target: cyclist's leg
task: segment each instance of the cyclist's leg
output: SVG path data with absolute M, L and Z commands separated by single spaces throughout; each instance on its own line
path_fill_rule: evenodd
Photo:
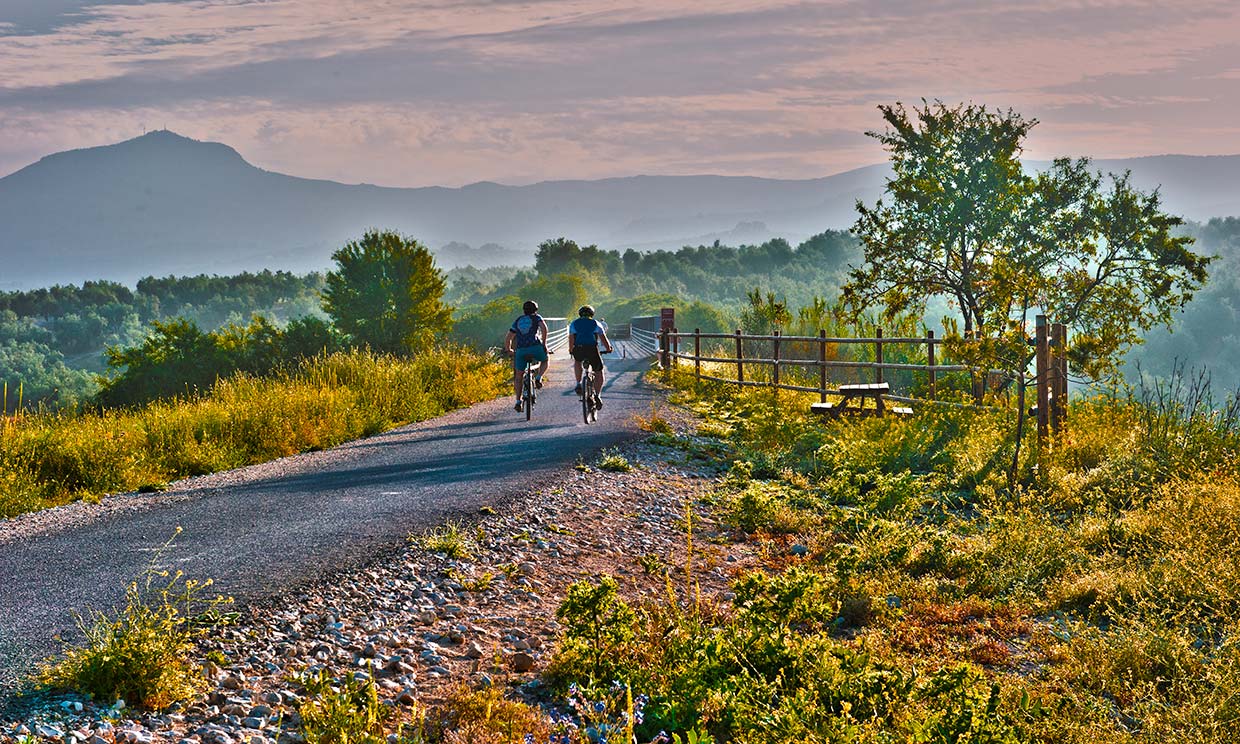
M 513 355 L 513 379 L 515 395 L 518 402 L 522 400 L 522 385 L 524 370 L 524 355 L 518 348 Z
M 605 380 L 604 369 L 601 358 L 597 349 L 592 356 L 591 363 L 593 370 L 594 393 L 597 398 L 601 392 Z
M 535 382 L 538 387 L 541 387 L 541 381 L 547 370 L 549 365 L 549 359 L 547 353 L 540 349 L 540 352 L 537 358 L 541 361 L 535 374 Z

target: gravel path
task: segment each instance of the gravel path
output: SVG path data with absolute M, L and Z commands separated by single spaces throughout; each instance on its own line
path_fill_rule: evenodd
M 608 359 L 610 375 L 598 423 L 581 424 L 578 398 L 571 392 L 571 368 L 558 356 L 530 423 L 512 410 L 509 396 L 330 450 L 179 482 L 165 494 L 112 496 L 98 505 L 78 504 L 0 523 L 0 691 L 57 647 L 55 635 L 76 636 L 72 609 L 109 607 L 122 597 L 124 583 L 146 569 L 155 550 L 181 527 L 185 530 L 162 560 L 192 577 L 214 577 L 219 591 L 236 596 L 242 605 L 267 602 L 286 593 L 371 564 L 401 549 L 408 535 L 458 516 L 476 515 L 482 506 L 500 506 L 565 472 L 564 466 L 639 435 L 633 415 L 648 413 L 657 391 L 639 381 L 646 359 Z

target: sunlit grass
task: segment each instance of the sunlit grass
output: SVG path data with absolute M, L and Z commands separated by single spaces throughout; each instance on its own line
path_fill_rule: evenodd
M 206 396 L 157 402 L 132 410 L 111 410 L 95 413 L 49 413 L 32 415 L 7 423 L 0 432 L 0 518 L 77 500 L 169 482 L 177 479 L 260 462 L 332 446 L 494 397 L 502 390 L 503 368 L 485 357 L 456 347 L 427 351 L 412 360 L 355 351 L 307 360 L 293 371 L 262 379 L 239 375 L 219 381 Z
M 604 680 L 572 661 L 584 641 L 568 632 L 552 667 L 561 686 L 573 682 L 597 695 L 612 677 L 650 700 L 638 740 L 660 730 L 707 730 L 719 740 L 755 742 L 822 741 L 1167 742 L 1232 741 L 1240 709 L 1240 486 L 1240 435 L 1230 402 L 1214 407 L 1141 397 L 1104 395 L 1073 401 L 1065 432 L 1040 446 L 1030 425 L 1017 460 L 1014 411 L 999 409 L 920 406 L 913 417 L 819 419 L 808 412 L 817 396 L 703 383 L 682 371 L 671 376 L 678 400 L 705 417 L 695 437 L 660 436 L 666 446 L 706 452 L 727 475 L 708 500 L 722 524 L 756 547 L 763 564 L 733 584 L 734 598 L 717 607 L 676 597 L 635 607 L 631 629 Z

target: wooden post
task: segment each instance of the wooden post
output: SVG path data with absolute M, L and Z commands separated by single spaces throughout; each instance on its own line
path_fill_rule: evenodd
M 677 327 L 671 328 L 672 348 L 671 364 L 674 368 L 679 366 L 679 333 Z
M 880 384 L 884 382 L 884 370 L 882 366 L 884 361 L 883 356 L 883 332 L 881 327 L 875 327 L 875 361 L 878 366 L 876 366 L 876 382 Z
M 695 382 L 700 383 L 701 377 L 701 361 L 700 328 L 694 328 L 694 352 L 695 374 Z
M 819 336 L 819 370 L 820 402 L 826 403 L 827 394 L 826 390 L 827 382 L 826 349 L 826 329 L 820 329 Z
M 660 360 L 662 368 L 665 372 L 670 369 L 669 358 L 669 328 L 665 327 L 661 329 L 660 337 L 661 341 L 660 348 Z
M 743 361 L 743 349 L 742 332 L 740 328 L 735 331 L 736 345 L 736 364 L 737 380 L 738 384 L 744 384 Z
M 773 340 L 773 384 L 777 394 L 780 383 L 780 352 L 781 338 L 780 340 L 781 331 L 775 330 Z
M 1039 445 L 1045 440 L 1048 432 L 1049 424 L 1049 411 L 1048 400 L 1050 369 L 1047 316 L 1043 315 L 1036 315 L 1036 378 L 1037 426 Z
M 1051 327 L 1051 336 L 1054 352 L 1053 358 L 1054 362 L 1051 415 L 1051 424 L 1053 432 L 1058 436 L 1066 419 L 1068 397 L 1067 336 L 1065 323 L 1054 323 Z
M 935 355 L 934 330 L 928 330 L 926 334 L 927 344 L 928 389 L 929 397 L 932 401 L 936 399 L 936 370 L 933 368 L 936 366 Z

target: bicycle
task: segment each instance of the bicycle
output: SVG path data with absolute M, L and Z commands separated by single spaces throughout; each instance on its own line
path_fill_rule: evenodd
M 597 410 L 594 400 L 594 394 L 593 373 L 591 367 L 587 364 L 582 364 L 581 391 L 580 395 L 582 407 L 583 419 L 584 423 L 588 424 L 597 419 Z
M 594 373 L 589 364 L 582 363 L 581 394 L 583 421 L 587 424 L 597 420 L 597 414 L 598 406 L 595 401 L 594 378 Z M 612 353 L 599 351 L 602 353 Z
M 527 421 L 531 420 L 532 414 L 532 408 L 536 400 L 536 395 L 534 391 L 534 375 L 535 363 L 533 359 L 528 359 L 523 373 L 522 392 L 523 409 Z

